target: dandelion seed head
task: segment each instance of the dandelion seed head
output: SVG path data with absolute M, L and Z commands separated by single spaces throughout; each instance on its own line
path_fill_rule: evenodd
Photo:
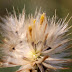
M 66 56 L 70 54 L 63 51 L 65 51 L 66 50 L 70 48 L 71 48 L 72 44 L 71 46 L 70 42 L 72 40 L 67 37 L 67 33 L 71 27 L 68 26 L 69 21 L 66 22 L 66 20 L 67 16 L 64 20 L 60 19 L 57 22 L 56 19 L 56 14 L 51 18 L 47 18 L 46 14 L 45 13 L 37 12 L 36 16 L 29 16 L 28 20 L 27 18 L 26 20 L 25 15 L 24 9 L 21 15 L 20 13 L 18 19 L 14 10 L 14 15 L 11 14 L 10 16 L 6 16 L 6 18 L 1 18 L 3 22 L 3 23 L 4 24 L 0 23 L 0 27 L 2 32 L 1 33 L 3 37 L 2 43 L 0 45 L 2 50 L 1 50 L 4 55 L 2 57 L 0 61 L 0 67 L 8 67 L 21 66 L 18 71 L 15 72 L 30 72 L 30 69 L 33 72 L 40 72 L 38 71 L 43 72 L 48 71 L 50 69 L 55 69 L 53 70 L 60 69 L 67 69 L 69 68 L 64 68 L 63 65 L 64 63 L 71 62 L 72 60 L 70 59 L 63 59 L 65 58 L 62 58 Z M 45 67 L 46 69 L 43 68 Z

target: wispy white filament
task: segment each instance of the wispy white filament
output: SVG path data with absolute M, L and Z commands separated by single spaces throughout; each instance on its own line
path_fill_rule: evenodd
M 21 15 L 20 13 L 18 18 L 14 10 L 14 15 L 6 16 L 6 18 L 1 18 L 3 22 L 3 24 L 1 23 L 0 22 L 1 34 L 3 36 L 3 40 L 1 41 L 4 42 L 0 44 L 0 49 L 3 49 L 1 50 L 3 55 L 0 60 L 1 67 L 6 67 L 21 66 L 19 70 L 16 72 L 38 72 L 38 68 L 39 68 L 41 72 L 45 72 L 46 70 L 51 69 L 67 69 L 69 68 L 64 68 L 62 64 L 69 62 L 71 62 L 72 60 L 70 59 L 65 59 L 62 57 L 67 56 L 71 55 L 69 54 L 71 53 L 66 53 L 65 50 L 71 48 L 72 45 L 70 43 L 71 39 L 67 38 L 68 34 L 67 34 L 69 30 L 71 27 L 68 26 L 69 21 L 66 22 L 66 20 L 68 16 L 64 19 L 65 20 L 59 19 L 57 22 L 56 18 L 56 14 L 51 18 L 47 18 L 45 13 L 42 14 L 41 12 L 36 13 L 35 16 L 29 16 L 29 17 L 27 20 L 25 17 L 25 13 L 24 9 Z M 47 69 L 45 70 L 43 67 L 45 66 Z

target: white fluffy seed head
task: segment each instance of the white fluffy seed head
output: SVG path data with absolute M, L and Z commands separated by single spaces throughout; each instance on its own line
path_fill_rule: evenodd
M 1 18 L 3 22 L 3 24 L 1 23 L 0 22 L 1 34 L 3 37 L 2 42 L 4 42 L 0 44 L 2 50 L 1 50 L 4 55 L 2 56 L 0 61 L 1 67 L 8 67 L 17 66 L 21 66 L 21 68 L 16 72 L 22 72 L 22 71 L 26 72 L 30 72 L 30 71 L 34 72 L 38 71 L 38 67 L 39 68 L 41 72 L 45 72 L 45 71 L 49 69 L 47 68 L 52 69 L 69 69 L 67 68 L 63 68 L 63 67 L 62 63 L 63 64 L 67 62 L 71 62 L 72 60 L 70 59 L 65 59 L 62 57 L 69 55 L 69 53 L 65 53 L 65 50 L 71 48 L 72 44 L 71 46 L 70 41 L 71 41 L 68 37 L 67 39 L 68 35 L 67 33 L 71 27 L 68 26 L 68 23 L 69 21 L 66 22 L 66 20 L 67 16 L 64 20 L 60 19 L 57 22 L 56 17 L 56 15 L 51 18 L 47 18 L 45 13 L 39 13 L 41 12 L 36 13 L 36 16 L 31 16 L 27 19 L 25 19 L 25 14 L 24 9 L 21 15 L 20 13 L 18 19 L 15 13 L 15 12 L 14 10 L 14 15 L 6 16 L 6 18 Z M 47 69 L 45 70 L 43 67 L 45 66 Z

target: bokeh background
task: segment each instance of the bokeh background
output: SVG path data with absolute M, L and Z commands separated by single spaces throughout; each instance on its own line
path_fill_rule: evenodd
M 14 7 L 18 14 L 18 10 L 17 12 L 18 9 L 20 13 L 24 7 L 25 6 L 26 15 L 30 14 L 34 14 L 34 13 L 37 7 L 37 9 L 40 9 L 41 7 L 42 12 L 46 12 L 46 15 L 52 17 L 55 13 L 55 8 L 57 11 L 57 16 L 60 18 L 65 18 L 68 13 L 70 14 L 68 18 L 71 16 L 72 16 L 72 0 L 0 0 L 0 16 L 5 17 L 3 16 L 7 15 L 6 8 L 9 12 L 13 13 L 13 7 Z M 0 72 L 14 72 L 20 67 L 13 67 L 11 68 L 0 68 Z M 70 70 L 62 70 L 59 72 L 72 72 L 72 69 L 68 69 Z M 72 19 L 69 24 L 72 25 Z

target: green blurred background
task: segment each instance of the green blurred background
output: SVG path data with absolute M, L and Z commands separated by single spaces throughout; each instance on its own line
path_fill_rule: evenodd
M 13 13 L 13 5 L 16 11 L 19 9 L 20 13 L 24 7 L 25 4 L 26 15 L 30 14 L 34 14 L 34 13 L 37 7 L 37 9 L 40 9 L 41 7 L 42 12 L 46 12 L 46 16 L 47 15 L 52 17 L 54 15 L 55 11 L 56 8 L 57 12 L 57 16 L 60 18 L 65 18 L 68 13 L 70 14 L 68 18 L 71 16 L 72 16 L 72 0 L 0 0 L 0 16 L 4 17 L 6 14 L 7 16 L 6 7 L 8 11 L 12 13 Z M 0 68 L 0 72 L 14 72 L 20 67 L 14 67 L 12 68 Z M 72 72 L 72 69 L 68 70 L 62 70 L 59 72 Z M 72 23 L 72 19 L 70 22 L 70 26 Z

